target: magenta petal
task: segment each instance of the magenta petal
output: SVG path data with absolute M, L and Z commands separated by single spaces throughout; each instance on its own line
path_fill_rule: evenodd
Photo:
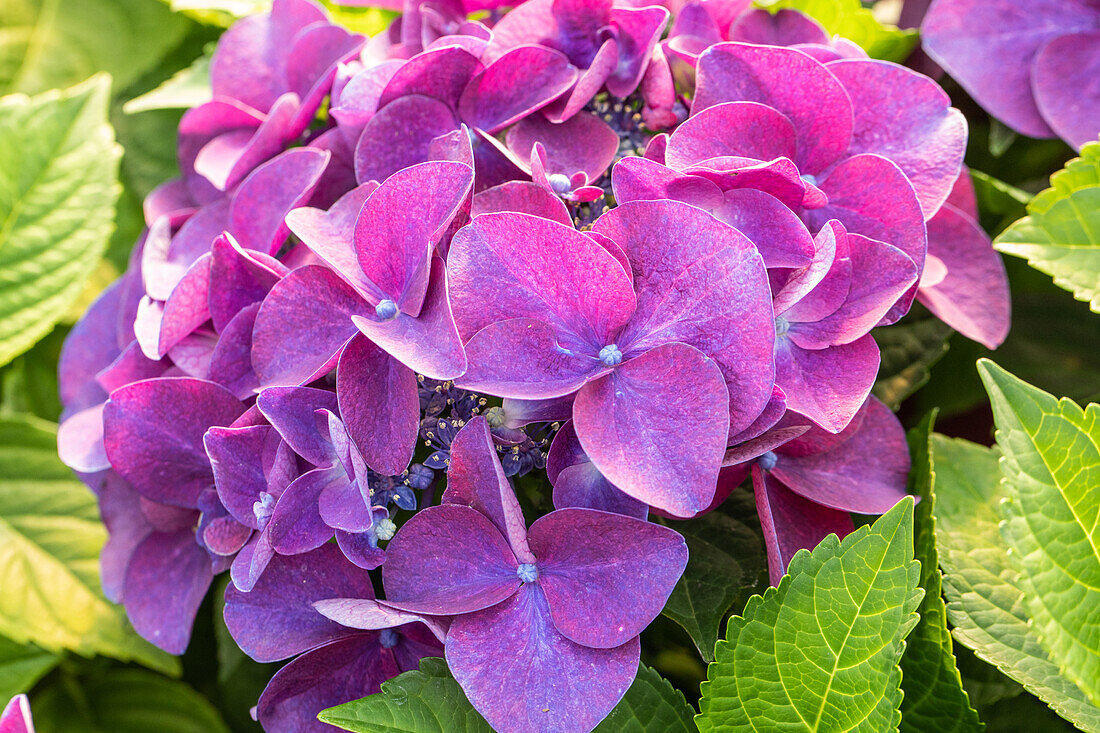
M 416 377 L 414 373 L 362 335 L 356 335 L 344 349 L 337 368 L 337 391 L 340 401 L 342 419 L 368 466 L 382 475 L 399 475 L 409 466 L 417 440 L 419 409 Z
M 618 514 L 643 520 L 647 518 L 649 509 L 647 505 L 629 496 L 611 484 L 589 460 L 565 468 L 558 474 L 554 483 L 552 498 L 555 508 L 585 508 Z
M 765 104 L 749 101 L 725 103 L 706 108 L 690 117 L 670 136 L 666 150 L 666 164 L 674 168 L 681 169 L 712 158 L 724 156 L 737 156 L 762 160 L 769 160 L 779 157 L 795 158 L 796 134 L 794 126 L 786 116 Z
M 467 370 L 467 360 L 451 310 L 448 288 L 446 266 L 441 258 L 433 257 L 425 302 L 417 318 L 400 312 L 394 320 L 384 321 L 373 315 L 351 315 L 352 322 L 358 330 L 408 368 L 433 379 L 447 380 L 459 377 Z
M 269 485 L 268 466 L 274 468 L 275 462 L 293 464 L 293 459 L 280 447 L 283 442 L 278 433 L 269 425 L 231 428 L 215 427 L 208 430 L 204 437 L 204 444 L 209 457 L 219 498 L 224 506 L 236 521 L 254 529 L 258 529 L 254 505 L 260 498 L 261 492 L 280 493 Z M 280 465 L 281 474 L 290 466 Z
M 548 104 L 568 90 L 576 80 L 577 72 L 563 53 L 543 46 L 525 45 L 511 49 L 475 76 L 466 87 L 458 104 L 459 115 L 466 124 L 492 134 Z
M 572 396 L 556 398 L 551 398 L 539 400 L 526 400 L 506 398 L 501 402 L 505 413 L 505 427 L 515 429 L 534 422 L 563 422 L 570 419 L 572 412 Z
M 317 468 L 301 475 L 285 489 L 276 504 L 267 528 L 273 549 L 281 554 L 288 555 L 300 554 L 324 545 L 333 535 L 333 531 L 320 516 L 318 503 L 325 488 L 334 483 L 347 483 L 348 479 L 342 468 Z
M 830 40 L 829 36 L 819 24 L 810 17 L 797 10 L 785 8 L 773 13 L 761 8 L 745 11 L 729 28 L 729 39 L 735 41 L 776 46 L 791 46 L 804 43 L 827 44 Z
M 59 424 L 57 437 L 59 457 L 64 464 L 79 473 L 94 473 L 111 467 L 104 445 L 103 408 L 105 403 L 101 403 L 72 414 Z
M 818 173 L 834 162 L 847 150 L 853 129 L 851 103 L 843 87 L 827 68 L 808 55 L 795 49 L 734 43 L 722 43 L 711 47 L 699 58 L 696 93 L 692 105 L 694 113 L 723 102 L 741 101 L 758 102 L 770 106 L 790 119 L 795 128 L 799 144 L 795 161 L 803 172 Z
M 625 157 L 616 163 L 612 171 L 612 185 L 616 201 L 620 204 L 638 200 L 650 200 L 671 199 L 685 202 L 709 211 L 719 208 L 723 201 L 723 193 L 717 184 L 703 177 L 681 173 L 647 158 Z
M 211 425 L 229 426 L 245 409 L 238 399 L 222 387 L 211 382 L 187 378 L 159 378 L 135 383 L 116 390 L 104 409 L 104 439 L 107 455 L 116 471 L 150 499 L 183 507 L 194 507 L 202 490 L 211 487 L 213 479 L 202 436 Z
M 897 418 L 878 400 L 871 398 L 849 428 L 821 451 L 803 453 L 806 447 L 816 440 L 813 430 L 779 450 L 780 456 L 772 473 L 794 491 L 815 502 L 837 509 L 868 514 L 882 514 L 904 496 L 910 461 L 903 428 Z
M 957 0 L 953 2 L 938 2 L 931 8 L 922 25 L 924 48 L 930 56 L 964 87 L 971 96 L 991 114 L 1025 135 L 1036 137 L 1050 137 L 1052 132 L 1033 100 L 1031 80 L 1033 59 L 1046 42 L 1068 33 L 1095 29 L 1098 13 L 1084 12 L 1078 3 L 1055 0 L 1033 0 L 1023 4 L 1010 0 Z
M 553 124 L 540 115 L 533 115 L 525 118 L 508 130 L 506 138 L 508 147 L 523 158 L 529 156 L 534 143 L 539 142 L 545 147 L 547 154 L 546 170 L 548 174 L 559 173 L 570 177 L 578 171 L 583 172 L 587 182 L 596 180 L 610 167 L 619 149 L 619 138 L 608 124 L 593 114 L 576 114 L 565 122 Z
M 297 268 L 274 286 L 263 303 L 257 316 L 253 339 L 253 365 L 262 385 L 293 385 L 307 383 L 330 370 L 344 345 L 357 331 L 351 320 L 352 315 L 369 312 L 369 305 L 339 277 L 326 268 L 315 266 Z
M 651 5 L 644 7 L 612 7 L 610 19 L 616 30 L 615 38 L 618 51 L 618 63 L 606 83 L 608 91 L 616 97 L 624 98 L 633 93 L 641 81 L 651 54 L 665 29 L 670 14 L 665 8 Z
M 126 285 L 126 278 L 122 278 L 111 285 L 97 298 L 68 334 L 63 345 L 58 368 L 59 396 L 66 409 L 78 410 L 90 407 L 106 399 L 107 394 L 95 381 L 96 374 L 110 366 L 120 354 L 120 343 L 116 336 L 120 310 Z
M 558 332 L 566 332 L 587 345 L 594 355 L 627 321 L 636 307 L 629 276 L 617 260 L 596 242 L 582 233 L 556 222 L 524 214 L 502 213 L 482 215 L 458 232 L 453 239 L 448 261 L 453 285 L 451 295 L 459 331 L 467 340 L 487 324 L 507 319 L 526 317 L 549 321 Z
M 377 107 L 381 108 L 398 98 L 414 95 L 421 95 L 437 99 L 453 109 L 457 108 L 460 96 L 472 77 L 482 68 L 476 56 L 460 46 L 445 46 L 420 53 L 408 60 L 393 74 L 379 98 Z
M 346 627 L 367 630 L 376 630 L 390 628 L 412 623 L 420 623 L 425 625 L 441 640 L 445 638 L 445 625 L 438 619 L 395 609 L 383 602 L 370 598 L 336 598 L 323 600 L 313 603 L 313 607 L 322 615 Z
M 582 71 L 570 90 L 545 108 L 543 112 L 549 120 L 556 123 L 569 120 L 582 110 L 603 87 L 619 64 L 619 50 L 614 38 L 607 38 L 599 48 L 586 69 Z
M 876 153 L 893 161 L 905 172 L 916 192 L 926 219 L 930 217 L 946 199 L 958 174 L 966 147 L 967 123 L 961 112 L 951 107 L 951 100 L 937 84 L 926 76 L 892 63 L 875 60 L 852 59 L 829 63 L 828 68 L 844 86 L 852 100 L 855 124 L 849 153 Z
M 685 344 L 673 343 L 659 346 L 618 366 L 612 373 L 585 386 L 578 394 L 574 406 L 575 429 L 582 445 L 603 476 L 632 497 L 677 516 L 690 516 L 710 504 L 729 429 L 728 392 L 717 365 L 696 349 Z M 653 414 L 662 414 L 662 430 L 652 430 Z
M 426 161 L 432 140 L 458 128 L 459 124 L 450 107 L 434 98 L 416 95 L 396 99 L 373 116 L 364 129 L 355 150 L 355 172 L 359 182 L 382 181 L 401 169 Z
M 785 573 L 791 559 L 796 552 L 802 549 L 812 550 L 831 532 L 842 538 L 855 529 L 849 513 L 829 508 L 808 500 L 791 491 L 775 480 L 770 478 L 757 466 L 752 471 L 755 498 L 767 548 L 770 584 L 776 587 Z
M 1096 139 L 1100 131 L 1100 92 L 1095 84 L 1100 72 L 1100 31 L 1092 31 L 1065 35 L 1050 41 L 1035 57 L 1032 74 L 1032 88 L 1042 116 L 1058 135 L 1076 148 Z
M 791 274 L 775 294 L 773 305 L 776 316 L 783 316 L 793 309 L 797 320 L 818 320 L 836 311 L 843 302 L 851 286 L 851 267 L 848 252 L 847 233 L 839 222 L 830 219 L 821 229 L 813 240 L 814 252 L 812 261 Z M 838 254 L 838 240 L 840 240 L 842 262 L 838 265 L 836 261 Z
M 467 506 L 441 505 L 423 509 L 405 523 L 386 547 L 386 561 L 382 567 L 387 603 L 399 609 L 434 615 L 450 615 L 465 614 L 495 605 L 513 595 L 521 584 L 516 572 L 519 564 L 504 538 L 488 517 Z
M 594 649 L 571 642 L 553 626 L 545 597 L 536 584 L 527 585 L 505 602 L 481 612 L 458 617 L 450 627 L 446 647 L 447 664 L 475 708 L 501 733 L 554 733 L 567 730 L 589 731 L 612 710 L 629 687 L 637 671 L 640 649 L 637 637 L 614 649 Z
M 324 545 L 308 553 L 289 557 L 277 556 L 269 564 L 266 571 L 250 592 L 243 592 L 231 586 L 226 589 L 224 617 L 227 626 L 234 639 L 244 652 L 257 661 L 268 662 L 287 658 L 329 641 L 356 633 L 318 614 L 311 604 L 320 599 L 334 597 L 373 598 L 373 588 L 369 574 L 348 562 L 334 545 Z
M 197 260 L 185 273 L 173 290 L 164 305 L 157 340 L 157 355 L 161 357 L 210 319 L 209 302 L 210 274 L 211 256 L 205 255 Z
M 126 571 L 124 604 L 129 618 L 135 629 L 142 637 L 171 654 L 182 654 L 187 647 L 196 613 L 213 577 L 209 554 L 196 543 L 194 529 L 187 528 L 171 533 L 153 532 L 136 547 Z
M 474 174 L 469 166 L 452 162 L 430 162 L 403 169 L 386 180 L 367 200 L 355 224 L 354 243 L 358 263 L 366 278 L 380 290 L 383 297 L 393 300 L 402 312 L 415 317 L 420 313 L 426 294 L 432 251 L 470 195 Z
M 778 427 L 767 431 L 755 438 L 737 444 L 727 450 L 723 459 L 723 466 L 732 466 L 748 462 L 780 447 L 805 433 L 810 428 L 807 426 L 793 426 L 789 427 Z
M 244 250 L 231 236 L 220 236 L 211 244 L 212 255 L 209 274 L 213 287 L 209 293 L 209 310 L 216 331 L 221 333 L 231 319 L 244 308 L 262 300 L 277 281 L 287 274 L 287 268 L 279 261 L 252 250 Z
M 450 465 L 448 469 L 448 486 L 443 496 L 443 503 L 470 507 L 489 518 L 508 542 L 510 548 L 520 562 L 535 562 L 526 540 L 526 524 L 516 496 L 502 469 L 488 424 L 484 417 L 478 416 L 467 422 L 452 442 Z
M 368 182 L 345 193 L 326 211 L 310 207 L 305 207 L 292 210 L 286 217 L 288 228 L 320 259 L 356 289 L 381 299 L 382 295 L 375 285 L 363 277 L 353 243 L 355 223 L 367 199 L 378 187 L 377 182 Z
M 764 192 L 749 188 L 727 190 L 721 203 L 710 211 L 715 217 L 742 232 L 756 245 L 767 268 L 799 268 L 808 265 L 814 257 L 815 249 L 812 236 L 800 219 L 778 199 Z
M 240 399 L 245 400 L 253 396 L 259 388 L 259 381 L 253 370 L 251 359 L 252 336 L 256 317 L 261 304 L 257 302 L 243 309 L 229 322 L 219 336 L 210 358 L 209 371 L 211 378 L 224 386 Z
M 17 694 L 5 706 L 0 716 L 0 733 L 34 733 L 34 727 L 28 697 L 24 694 Z
M 740 442 L 754 439 L 774 427 L 782 418 L 786 411 L 786 396 L 782 389 L 773 385 L 772 392 L 767 404 L 761 412 L 749 426 L 740 432 L 731 435 L 727 445 L 735 445 Z
M 263 415 L 297 454 L 316 466 L 327 466 L 335 464 L 337 458 L 331 443 L 318 429 L 316 410 L 337 411 L 337 399 L 335 394 L 326 390 L 302 387 L 270 387 L 259 393 L 256 404 Z
M 287 212 L 306 203 L 330 159 L 330 153 L 308 148 L 297 148 L 283 153 L 253 171 L 235 193 L 230 212 L 231 230 L 243 248 L 255 250 L 273 256 L 286 239 L 289 231 L 284 222 Z
M 335 533 L 338 547 L 347 559 L 360 568 L 367 570 L 373 570 L 380 566 L 385 561 L 385 551 L 377 546 L 377 538 L 372 538 L 371 532 L 352 533 L 337 529 Z M 376 507 L 374 511 L 376 515 L 380 510 Z M 387 510 L 381 509 L 382 514 Z
M 1003 342 L 1009 330 L 1011 304 L 1007 278 L 1000 256 L 993 249 L 988 236 L 973 220 L 948 203 L 944 205 L 928 223 L 929 261 L 938 260 L 947 269 L 944 279 L 934 285 L 920 287 L 917 298 L 938 317 L 960 333 L 994 350 Z
M 602 648 L 617 647 L 640 633 L 660 612 L 687 564 L 688 552 L 683 538 L 673 530 L 635 518 L 586 509 L 559 509 L 537 520 L 530 529 L 531 548 L 538 559 L 539 584 L 545 594 L 554 626 L 572 641 L 589 647 Z
M 379 644 L 377 632 L 335 640 L 311 650 L 281 668 L 272 679 L 259 699 L 256 709 L 257 718 L 266 730 L 299 733 L 331 733 L 333 726 L 320 722 L 316 717 L 323 710 L 379 692 L 381 683 L 403 671 Z
M 839 432 L 847 425 L 866 399 L 877 375 L 880 359 L 879 350 L 872 337 L 868 334 L 850 343 L 819 350 L 803 350 L 786 338 L 778 339 L 776 349 L 776 384 L 781 387 L 787 396 L 788 409 L 805 416 L 830 432 Z
M 493 187 L 480 192 L 473 197 L 471 216 L 497 212 L 513 212 L 529 214 L 561 223 L 567 226 L 572 226 L 572 220 L 567 208 L 560 198 L 535 183 L 526 181 L 511 181 Z
M 95 375 L 95 381 L 108 393 L 122 386 L 141 380 L 162 376 L 171 366 L 170 361 L 166 360 L 154 361 L 145 356 L 136 340 L 130 342 L 117 357 L 114 361 Z M 77 407 L 65 401 L 66 408 Z

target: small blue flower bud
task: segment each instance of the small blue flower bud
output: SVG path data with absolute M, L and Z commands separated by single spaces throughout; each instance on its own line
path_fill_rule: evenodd
M 775 329 L 777 337 L 785 335 L 789 330 L 790 325 L 788 320 L 781 316 L 775 319 Z
M 395 488 L 393 494 L 393 502 L 401 509 L 408 511 L 416 510 L 417 500 L 415 495 L 410 487 L 402 485 Z
M 265 528 L 273 513 L 275 501 L 275 497 L 271 494 L 267 492 L 261 492 L 259 496 L 259 501 L 254 502 L 253 507 L 254 515 L 256 519 L 258 527 L 261 531 Z
M 378 317 L 384 321 L 388 321 L 397 317 L 399 310 L 395 302 L 389 299 L 383 299 L 375 306 L 375 312 Z
M 533 583 L 538 579 L 539 575 L 536 565 L 532 563 L 523 563 L 518 566 L 517 571 L 517 577 L 524 583 Z
M 394 647 L 399 643 L 399 638 L 396 632 L 391 629 L 384 629 L 380 631 L 379 638 L 379 642 L 382 647 L 389 649 Z
M 598 355 L 600 362 L 606 366 L 611 367 L 615 366 L 621 363 L 623 355 L 616 344 L 609 344 L 601 349 Z
M 395 534 L 397 529 L 395 523 L 390 518 L 383 518 L 374 527 L 377 539 L 383 541 L 389 541 Z
M 548 176 L 549 183 L 554 192 L 560 195 L 565 194 L 570 192 L 572 188 L 570 179 L 566 175 L 559 173 L 555 173 Z
M 818 182 L 816 176 L 809 174 L 802 174 L 800 177 L 803 181 L 811 185 L 816 186 Z
M 765 471 L 769 471 L 773 469 L 777 462 L 777 456 L 773 451 L 768 451 L 762 455 L 756 460 L 760 468 Z
M 494 406 L 485 411 L 484 416 L 489 425 L 490 428 L 498 428 L 505 424 L 506 417 L 503 408 L 499 406 Z

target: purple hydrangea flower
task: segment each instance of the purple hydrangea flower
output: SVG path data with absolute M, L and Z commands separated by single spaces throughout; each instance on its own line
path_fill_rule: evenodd
M 226 588 L 224 618 L 230 634 L 245 653 L 263 663 L 295 657 L 274 676 L 259 699 L 255 716 L 269 733 L 322 733 L 331 727 L 316 720 L 321 710 L 378 692 L 381 683 L 405 671 L 417 669 L 421 657 L 441 655 L 445 626 L 438 620 L 395 610 L 375 601 L 370 575 L 346 560 L 335 546 L 328 543 L 301 555 L 274 557 L 267 572 L 248 593 L 231 586 Z M 313 607 L 324 598 L 362 598 L 338 617 L 349 617 L 351 625 L 330 620 Z
M 518 502 L 498 462 L 486 419 L 477 416 L 457 436 L 443 505 L 422 510 L 404 525 L 389 545 L 382 575 L 389 606 L 410 612 L 454 617 L 445 639 L 448 664 L 473 705 L 500 731 L 588 731 L 606 715 L 630 686 L 639 660 L 638 634 L 659 612 L 687 563 L 687 549 L 681 537 L 671 530 L 630 517 L 586 509 L 561 509 L 546 515 L 527 529 Z M 345 616 L 326 607 L 326 614 L 343 621 Z
M 1060 137 L 1077 148 L 1100 134 L 1100 93 L 1094 82 L 1100 71 L 1100 6 L 1092 0 L 1034 0 L 1025 4 L 1010 0 L 939 0 L 931 5 L 921 27 L 924 49 L 990 113 L 1020 133 L 1034 137 Z
M 450 256 L 456 321 L 465 340 L 469 367 L 458 383 L 480 392 L 522 399 L 551 398 L 578 392 L 572 413 L 578 437 L 600 472 L 629 495 L 682 517 L 709 505 L 725 440 L 751 423 L 767 403 L 773 380 L 774 327 L 763 260 L 747 237 L 701 210 L 678 202 L 639 201 L 621 205 L 599 219 L 590 235 L 530 215 L 502 213 L 480 216 L 454 236 Z M 652 430 L 650 414 L 660 415 L 662 430 Z

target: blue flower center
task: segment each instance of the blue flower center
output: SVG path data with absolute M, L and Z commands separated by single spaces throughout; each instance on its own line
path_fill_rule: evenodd
M 781 316 L 775 319 L 775 329 L 777 337 L 785 335 L 789 331 L 790 325 L 789 321 Z
M 375 534 L 378 540 L 385 541 L 391 540 L 396 532 L 396 524 L 389 518 L 382 518 L 375 526 Z
M 756 460 L 760 468 L 765 471 L 769 471 L 773 469 L 777 462 L 777 456 L 773 451 L 768 451 L 762 455 Z
M 389 649 L 394 647 L 398 644 L 399 638 L 396 632 L 391 629 L 384 629 L 380 631 L 379 642 L 382 647 Z
M 572 187 L 570 179 L 566 175 L 559 173 L 555 173 L 548 176 L 548 180 L 552 189 L 559 195 L 569 193 Z
M 616 344 L 610 344 L 603 347 L 598 354 L 599 361 L 606 366 L 611 367 L 615 366 L 621 363 L 623 357 L 622 353 Z
M 815 175 L 809 174 L 802 174 L 800 177 L 803 181 L 810 185 L 817 186 L 818 181 Z
M 388 321 L 396 318 L 399 312 L 397 304 L 392 300 L 388 299 L 384 299 L 377 304 L 375 308 L 375 312 L 378 317 L 384 321 Z
M 532 563 L 521 563 L 517 569 L 517 577 L 524 583 L 533 583 L 538 579 L 539 575 L 536 565 Z
M 271 494 L 267 492 L 261 492 L 258 501 L 254 502 L 253 506 L 253 510 L 257 525 L 261 531 L 265 528 L 273 513 L 275 501 L 275 497 Z
M 503 426 L 506 421 L 506 415 L 504 409 L 499 406 L 492 406 L 484 414 L 487 422 L 491 428 L 497 428 Z

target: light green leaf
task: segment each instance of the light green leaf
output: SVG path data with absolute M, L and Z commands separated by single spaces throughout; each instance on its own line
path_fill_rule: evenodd
M 730 618 L 726 640 L 720 642 L 702 688 L 701 713 L 696 719 L 701 733 L 741 730 L 776 731 L 862 731 L 880 733 L 898 728 L 901 698 L 899 661 L 904 647 L 903 640 L 918 621 L 920 565 L 913 556 L 913 500 L 907 497 L 874 523 L 859 528 L 842 541 L 830 534 L 812 552 L 798 551 L 778 587 L 750 599 L 743 615 Z
M 860 46 L 873 58 L 899 62 L 904 61 L 916 46 L 919 40 L 916 30 L 903 30 L 891 25 L 880 23 L 859 0 L 757 0 L 757 5 L 774 12 L 782 8 L 794 8 L 815 19 L 828 33 L 846 38 Z
M 996 239 L 995 246 L 1001 252 L 1027 259 L 1032 267 L 1050 276 L 1059 287 L 1071 291 L 1075 298 L 1089 303 L 1091 311 L 1100 313 L 1100 141 L 1084 145 L 1081 157 L 1070 161 L 1062 172 L 1054 174 L 1051 178 L 1052 187 L 1040 193 L 1027 205 L 1028 215 L 1011 226 Z
M 0 99 L 0 366 L 20 354 L 46 334 L 80 295 L 88 277 L 100 259 L 110 235 L 119 186 L 117 180 L 120 149 L 114 142 L 112 129 L 106 120 L 110 79 L 102 75 L 64 92 L 53 91 L 31 98 L 17 94 Z
M 705 661 L 712 661 L 722 622 L 728 610 L 738 602 L 742 605 L 749 596 L 767 587 L 767 560 L 751 491 L 736 491 L 717 509 L 693 520 L 668 522 L 669 526 L 685 537 L 689 550 L 689 561 L 684 573 L 666 603 L 663 614 L 674 620 L 688 632 Z
M 57 664 L 58 656 L 32 645 L 19 644 L 0 636 L 0 701 L 6 702 L 17 694 L 28 692 L 35 683 Z
M 875 395 L 892 409 L 896 410 L 902 401 L 922 387 L 930 377 L 930 370 L 948 350 L 948 340 L 953 330 L 922 307 L 917 307 L 900 322 L 891 326 L 875 329 L 873 334 L 881 352 L 881 360 L 878 374 L 873 390 Z
M 209 701 L 183 682 L 168 679 L 141 669 L 111 669 L 104 672 L 73 677 L 66 674 L 59 684 L 51 685 L 32 698 L 31 705 L 37 733 L 229 733 L 229 729 Z
M 673 688 L 671 684 L 653 669 L 642 664 L 636 678 L 621 700 L 607 717 L 594 729 L 593 733 L 698 733 L 693 721 L 695 711 L 686 701 L 682 692 Z
M 180 42 L 188 26 L 186 19 L 174 15 L 161 3 L 154 0 L 4 0 L 0 5 L 0 95 L 15 92 L 33 94 L 54 88 L 71 86 L 100 71 L 111 73 L 119 92 L 153 67 L 163 55 Z
M 999 451 L 965 441 L 934 435 L 932 443 L 936 478 L 935 531 L 948 613 L 955 639 L 1023 686 L 1085 732 L 1100 733 L 1100 711 L 1076 685 L 1062 677 L 1029 625 L 1029 614 L 1018 571 L 1010 564 L 1009 549 L 999 532 L 998 504 L 1002 498 L 998 465 Z
M 421 660 L 419 670 L 406 672 L 382 684 L 382 692 L 322 711 L 319 716 L 322 721 L 346 730 L 367 733 L 492 733 L 492 729 L 468 701 L 442 658 L 430 657 Z
M 933 514 L 935 469 L 933 465 L 930 440 L 934 413 L 907 434 L 913 463 L 910 478 L 910 491 L 922 497 L 914 512 L 916 558 L 921 562 L 921 586 L 926 592 L 918 610 L 921 619 L 906 641 L 906 649 L 901 661 L 903 697 L 901 708 L 902 715 L 900 730 L 904 733 L 952 733 L 981 731 L 983 727 L 963 687 L 947 625 L 946 607 L 942 598 L 942 577 L 939 569 L 934 534 L 935 520 Z
M 970 169 L 970 175 L 974 186 L 977 205 L 984 227 L 993 235 L 998 234 L 1018 219 L 1026 214 L 1026 206 L 1031 198 L 1028 193 L 979 170 Z
M 0 464 L 3 468 L 0 492 L 0 633 L 17 643 L 34 643 L 51 652 L 67 649 L 86 655 L 101 654 L 125 661 L 132 660 L 172 673 L 178 672 L 178 662 L 139 637 L 130 626 L 122 608 L 109 602 L 101 593 L 98 556 L 107 534 L 98 516 L 95 498 L 56 457 L 56 426 L 33 417 L 0 417 Z
M 228 26 L 237 19 L 252 14 L 266 12 L 271 8 L 271 0 L 161 0 L 167 3 L 172 9 L 202 22 L 215 25 Z M 353 31 L 367 35 L 374 35 L 383 31 L 398 14 L 394 11 L 376 7 L 343 6 L 338 0 L 319 0 L 325 7 L 333 21 Z
M 212 98 L 210 75 L 210 67 L 213 51 L 212 45 L 189 66 L 179 71 L 154 89 L 125 103 L 122 110 L 127 114 L 131 114 L 153 110 L 168 109 L 185 109 L 203 104 Z
M 1012 551 L 1032 616 L 1032 625 L 1064 676 L 1076 683 L 1095 704 L 1100 700 L 1100 555 L 1100 405 L 1091 404 L 1084 410 L 1068 398 L 1060 400 L 1016 378 L 989 360 L 979 360 L 978 368 L 989 394 L 997 428 L 997 440 L 1003 454 L 1001 462 L 1005 497 L 1001 532 Z

